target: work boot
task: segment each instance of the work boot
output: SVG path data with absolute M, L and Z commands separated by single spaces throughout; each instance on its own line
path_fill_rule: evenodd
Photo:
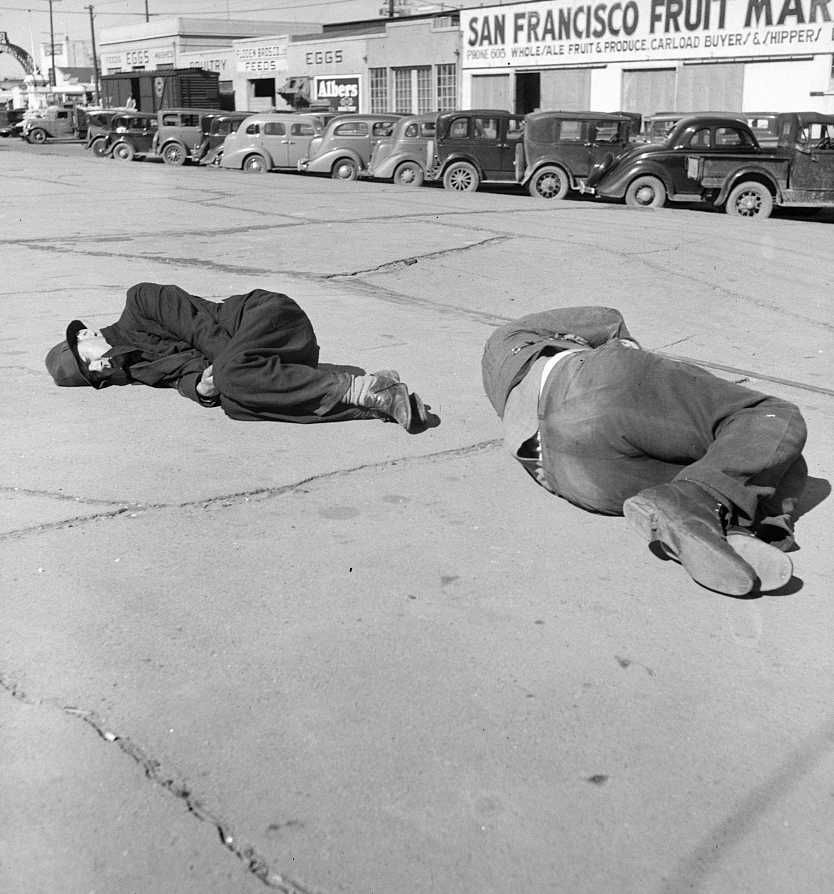
M 352 382 L 345 395 L 344 402 L 367 410 L 373 415 L 394 420 L 408 430 L 412 424 L 412 401 L 406 385 L 398 380 L 385 376 L 372 374 L 363 376 L 352 376 Z
M 724 520 L 725 508 L 704 489 L 690 481 L 675 481 L 670 483 L 648 488 L 625 501 L 622 511 L 632 526 L 649 542 L 659 542 L 665 550 L 682 564 L 694 581 L 709 589 L 734 596 L 742 596 L 751 592 L 757 584 L 757 575 L 753 567 L 729 545 L 725 535 Z
M 793 567 L 790 557 L 778 547 L 759 538 L 749 528 L 733 527 L 727 530 L 726 540 L 732 549 L 753 568 L 759 580 L 760 592 L 768 592 L 785 586 L 792 577 Z

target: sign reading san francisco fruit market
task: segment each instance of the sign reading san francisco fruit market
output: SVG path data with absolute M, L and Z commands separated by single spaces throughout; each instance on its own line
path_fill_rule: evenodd
M 549 0 L 505 6 L 460 10 L 465 68 L 498 68 L 677 59 L 727 58 L 830 53 L 834 50 L 834 0 L 628 0 L 613 2 L 582 3 L 575 0 Z

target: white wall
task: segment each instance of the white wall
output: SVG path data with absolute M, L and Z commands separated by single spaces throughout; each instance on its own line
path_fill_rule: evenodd
M 807 61 L 798 61 L 751 63 L 745 65 L 743 96 L 743 110 L 748 111 L 824 111 L 823 98 L 810 96 L 812 90 L 823 90 L 828 88 L 828 77 L 820 84 L 820 65 L 818 60 L 822 60 L 823 67 L 830 70 L 830 56 L 819 56 Z

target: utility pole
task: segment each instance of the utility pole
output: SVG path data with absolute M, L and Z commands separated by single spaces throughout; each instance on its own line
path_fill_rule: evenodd
M 87 8 L 89 12 L 92 46 L 92 50 L 94 70 L 94 95 L 96 104 L 100 104 L 100 74 L 98 62 L 95 36 L 94 21 L 94 11 L 92 5 L 88 5 Z
M 146 23 L 149 22 L 149 13 L 148 0 L 145 0 L 144 6 L 145 8 L 145 19 Z
M 53 16 L 53 0 L 49 0 L 49 10 L 50 30 L 51 46 L 50 69 L 50 86 L 55 87 L 56 83 L 55 72 L 55 55 Z

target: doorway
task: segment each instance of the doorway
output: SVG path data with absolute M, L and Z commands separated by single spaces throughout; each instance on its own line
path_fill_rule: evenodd
M 516 77 L 515 114 L 525 114 L 540 109 L 541 95 L 540 72 L 518 72 Z

